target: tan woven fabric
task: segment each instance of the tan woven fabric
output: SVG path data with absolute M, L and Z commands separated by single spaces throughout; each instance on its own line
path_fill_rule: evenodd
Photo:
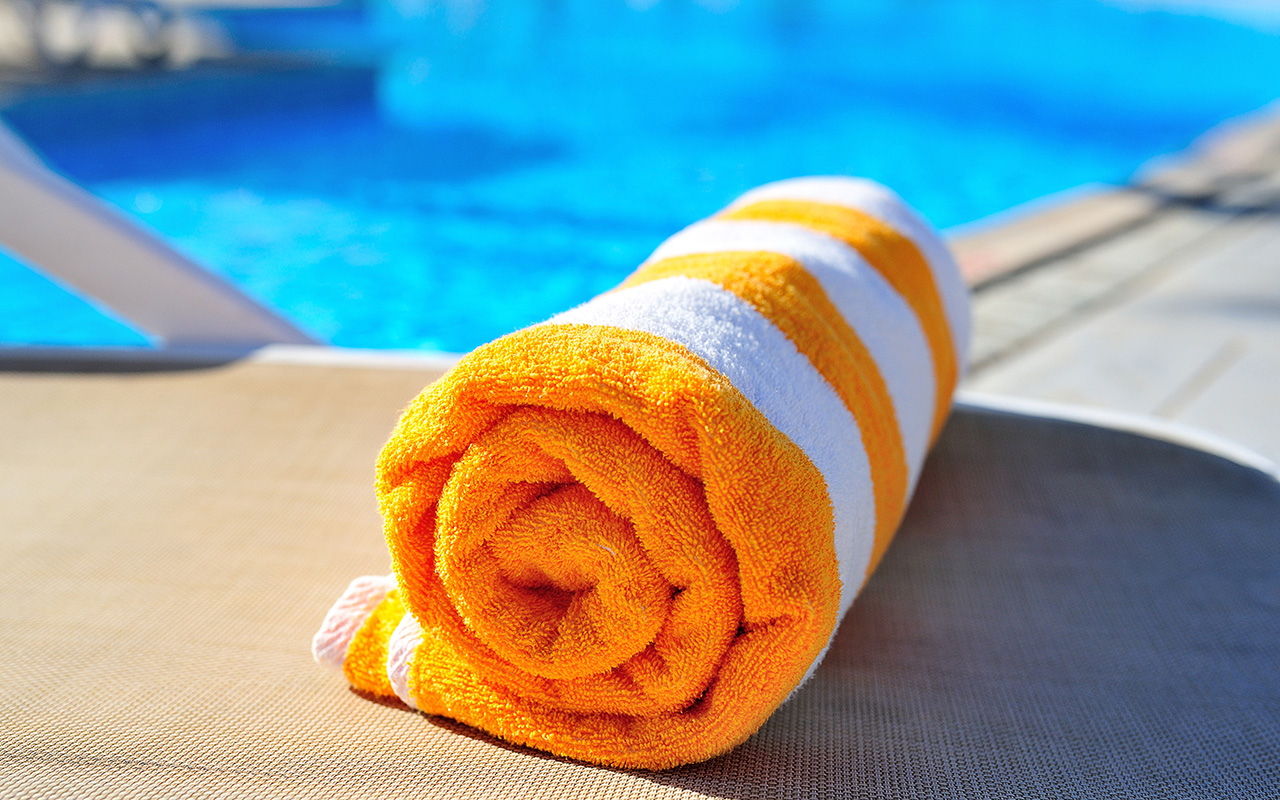
M 217 369 L 129 374 L 0 374 L 0 797 L 899 797 L 1262 797 L 1280 794 L 1280 492 L 1261 473 L 1176 445 L 1079 425 L 962 410 L 953 418 L 932 459 L 902 534 L 849 616 L 818 675 L 746 745 L 706 764 L 657 774 L 588 767 L 499 743 L 456 724 L 363 700 L 310 660 L 310 635 L 351 575 L 388 569 L 371 487 L 374 457 L 402 407 L 430 376 L 420 373 L 239 363 Z

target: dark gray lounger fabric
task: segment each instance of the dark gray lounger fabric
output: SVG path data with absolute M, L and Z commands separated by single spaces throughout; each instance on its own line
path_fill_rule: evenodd
M 387 569 L 371 495 L 372 460 L 397 411 L 423 382 L 416 374 L 242 364 L 216 370 L 125 375 L 0 375 L 0 797 L 485 797 L 1263 798 L 1280 796 L 1280 485 L 1266 474 L 1188 447 L 1087 425 L 968 408 L 957 411 L 932 455 L 903 531 L 840 630 L 835 646 L 814 678 L 748 744 L 713 762 L 658 774 L 593 768 L 504 745 L 454 723 L 362 700 L 309 660 L 309 636 L 349 575 Z

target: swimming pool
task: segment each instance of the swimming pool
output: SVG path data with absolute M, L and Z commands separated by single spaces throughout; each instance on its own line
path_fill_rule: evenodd
M 1121 182 L 1148 157 L 1180 149 L 1210 125 L 1280 97 L 1280 37 L 1206 17 L 1129 10 L 1095 0 L 894 0 L 708 3 L 492 0 L 482 11 L 448 13 L 440 3 L 381 0 L 363 10 L 225 15 L 226 27 L 246 47 L 291 46 L 324 53 L 329 67 L 258 74 L 214 72 L 28 96 L 3 108 L 4 117 L 56 168 L 163 234 L 183 250 L 327 341 L 344 346 L 461 351 L 586 299 L 618 282 L 665 237 L 762 182 L 800 174 L 858 173 L 891 185 L 942 228 L 965 223 L 1043 195 L 1090 182 Z M 0 342 L 145 345 L 145 338 L 0 255 Z

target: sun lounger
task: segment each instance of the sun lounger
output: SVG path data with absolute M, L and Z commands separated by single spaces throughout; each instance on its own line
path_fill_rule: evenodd
M 29 362 L 0 373 L 0 779 L 4 796 L 289 797 L 1262 797 L 1276 791 L 1280 717 L 1280 485 L 1264 463 L 1239 451 L 1136 419 L 1073 421 L 1052 408 L 1012 408 L 972 399 L 960 403 L 931 457 L 902 531 L 847 618 L 816 677 L 742 747 L 702 765 L 655 773 L 597 768 L 501 743 L 458 724 L 343 693 L 341 677 L 314 668 L 308 646 L 319 615 L 353 573 L 387 571 L 371 483 L 374 458 L 398 412 L 436 372 L 425 370 L 249 362 L 214 368 L 66 372 Z
M 270 343 L 315 344 L 315 340 L 282 316 L 260 304 L 229 283 L 190 260 L 156 234 L 129 219 L 72 182 L 51 171 L 0 120 L 0 246 L 25 259 L 32 266 L 102 302 L 159 339 L 168 349 L 240 352 Z

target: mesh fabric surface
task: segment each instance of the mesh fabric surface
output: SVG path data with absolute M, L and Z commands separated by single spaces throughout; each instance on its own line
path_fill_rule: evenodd
M 964 409 L 955 413 L 929 462 L 904 528 L 849 615 L 818 674 L 745 745 L 709 763 L 663 772 L 633 772 L 590 767 L 503 744 L 454 723 L 361 699 L 311 662 L 308 647 L 319 618 L 352 574 L 388 569 L 371 487 L 373 460 L 398 411 L 430 377 L 419 373 L 243 364 L 220 369 L 131 375 L 1 374 L 0 390 L 0 797 L 350 797 L 1049 797 L 1254 798 L 1280 795 L 1280 487 L 1261 473 L 1186 447 L 1080 424 Z

